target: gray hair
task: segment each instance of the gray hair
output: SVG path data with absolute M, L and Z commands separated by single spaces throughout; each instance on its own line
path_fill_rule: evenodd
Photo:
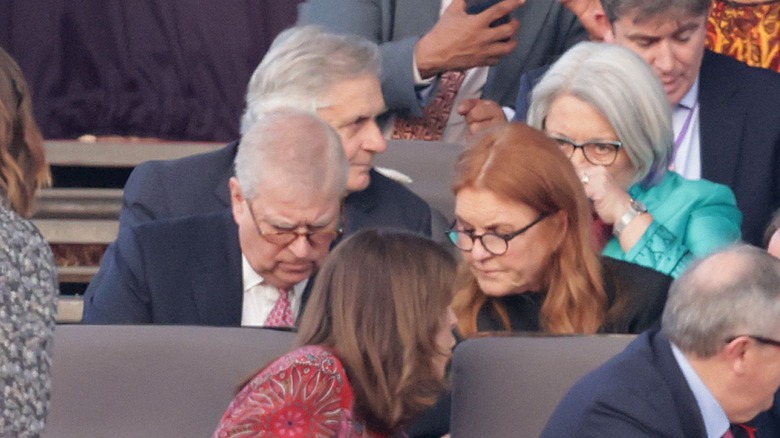
M 626 14 L 633 12 L 637 12 L 636 21 L 641 22 L 645 20 L 659 15 L 671 10 L 676 10 L 685 12 L 693 16 L 703 16 L 708 14 L 711 0 L 601 0 L 601 4 L 610 23 L 613 23 Z
M 333 85 L 343 81 L 365 75 L 372 75 L 379 77 L 381 69 L 381 56 L 377 45 L 362 37 L 355 35 L 345 35 L 332 33 L 319 26 L 308 25 L 295 27 L 285 30 L 276 37 L 268 51 L 250 79 L 246 97 L 246 108 L 241 121 L 241 133 L 244 134 L 255 121 L 260 113 L 279 106 L 292 107 L 313 112 L 329 103 L 321 101 Z
M 684 274 L 672 284 L 662 319 L 662 332 L 683 351 L 704 358 L 717 354 L 731 337 L 742 335 L 769 336 L 780 328 L 780 261 L 762 250 L 748 245 L 737 245 L 715 253 L 691 264 Z
M 317 193 L 324 197 L 336 197 L 345 195 L 349 165 L 338 135 L 332 127 L 315 115 L 301 110 L 289 108 L 277 108 L 276 110 L 259 114 L 258 119 L 241 138 L 235 160 L 235 173 L 245 197 L 252 200 L 260 189 L 274 190 L 281 186 L 293 193 L 298 190 L 310 193 Z
M 567 51 L 547 72 L 533 90 L 528 117 L 528 124 L 539 129 L 544 129 L 545 119 L 554 100 L 563 95 L 571 95 L 591 105 L 606 117 L 622 142 L 630 160 L 637 170 L 632 183 L 641 182 L 648 187 L 656 183 L 666 174 L 673 148 L 673 132 L 671 120 L 671 109 L 666 95 L 658 78 L 644 60 L 630 50 L 613 44 L 582 42 Z

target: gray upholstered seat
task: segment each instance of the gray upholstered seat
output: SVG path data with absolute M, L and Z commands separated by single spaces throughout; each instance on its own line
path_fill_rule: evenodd
M 268 329 L 176 326 L 123 326 L 59 325 L 55 330 L 52 375 L 52 394 L 45 436 L 57 438 L 188 437 L 206 437 L 212 434 L 228 405 L 239 382 L 272 359 L 292 349 L 295 334 Z
M 453 438 L 487 437 L 496 438 L 531 438 L 538 437 L 552 412 L 568 389 L 581 377 L 621 351 L 635 337 L 631 335 L 600 335 L 596 336 L 525 336 L 486 338 L 468 340 L 460 344 L 454 353 L 452 370 L 453 383 L 451 431 Z

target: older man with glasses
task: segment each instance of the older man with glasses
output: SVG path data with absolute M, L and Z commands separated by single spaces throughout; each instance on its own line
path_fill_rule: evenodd
M 289 109 L 280 109 L 262 115 L 241 139 L 235 161 L 235 176 L 229 182 L 232 211 L 152 222 L 136 227 L 122 229 L 118 238 L 86 292 L 84 321 L 88 323 L 149 323 L 236 326 L 265 326 L 292 327 L 305 299 L 310 278 L 322 263 L 333 242 L 341 233 L 343 199 L 347 191 L 349 165 L 337 133 L 326 123 L 310 113 Z
M 759 423 L 752 425 L 743 424 L 771 407 L 780 381 L 780 261 L 755 247 L 738 245 L 698 261 L 672 285 L 662 319 L 662 330 L 646 332 L 634 341 L 618 356 L 584 378 L 571 389 L 551 417 L 542 437 L 618 436 L 623 437 L 726 437 L 730 438 L 776 436 L 776 431 Z

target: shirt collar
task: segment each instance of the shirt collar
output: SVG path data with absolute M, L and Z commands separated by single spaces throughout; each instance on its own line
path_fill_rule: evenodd
M 687 383 L 693 394 L 702 415 L 704 422 L 708 438 L 721 438 L 729 429 L 730 424 L 727 416 L 724 410 L 698 375 L 682 352 L 675 344 L 670 342 L 673 354 L 678 364 Z
M 252 268 L 244 254 L 242 252 L 242 272 L 243 290 L 247 291 L 254 287 L 263 283 L 264 278 L 261 276 Z
M 693 108 L 698 100 L 699 78 L 697 78 L 687 93 L 683 96 L 678 105 L 683 107 L 689 110 Z
M 242 252 L 242 278 L 243 290 L 245 293 L 249 291 L 254 287 L 259 285 L 264 284 L 264 278 L 260 275 L 252 268 L 244 254 Z M 298 296 L 304 289 L 309 279 L 306 279 L 293 286 L 293 287 L 290 291 L 294 296 Z

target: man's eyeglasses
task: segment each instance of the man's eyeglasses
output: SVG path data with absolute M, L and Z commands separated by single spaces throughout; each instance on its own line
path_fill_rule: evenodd
M 476 240 L 479 240 L 485 250 L 493 255 L 499 256 L 504 254 L 508 249 L 509 241 L 529 230 L 532 227 L 550 215 L 550 213 L 543 213 L 532 222 L 526 226 L 512 233 L 502 234 L 492 232 L 488 232 L 478 235 L 471 230 L 460 230 L 455 228 L 455 223 L 447 233 L 450 241 L 458 248 L 469 253 L 473 248 Z
M 741 336 L 745 336 L 752 339 L 761 344 L 771 345 L 776 347 L 780 347 L 780 341 L 760 336 L 748 335 L 738 335 L 730 338 L 725 341 L 728 343 L 732 342 L 735 339 Z
M 260 236 L 270 243 L 280 246 L 287 246 L 293 243 L 299 236 L 304 236 L 309 244 L 313 247 L 329 246 L 334 241 L 343 234 L 343 230 L 340 226 L 337 230 L 317 230 L 313 231 L 309 230 L 303 231 L 292 230 L 272 232 L 268 233 L 261 230 L 249 200 L 246 201 L 249 211 L 256 230 Z
M 615 162 L 619 150 L 623 145 L 621 141 L 591 141 L 579 144 L 570 139 L 563 137 L 550 136 L 550 138 L 556 141 L 560 148 L 569 159 L 573 156 L 576 149 L 581 149 L 586 160 L 593 165 L 609 166 Z

